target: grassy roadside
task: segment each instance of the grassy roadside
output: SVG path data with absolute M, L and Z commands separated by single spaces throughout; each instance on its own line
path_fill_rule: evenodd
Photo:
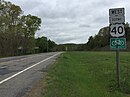
M 113 52 L 68 52 L 70 53 L 65 53 L 61 55 L 58 62 L 54 65 L 52 67 L 49 71 L 49 73 L 46 79 L 43 80 L 39 86 L 37 86 L 38 89 L 40 85 L 44 87 L 41 87 L 40 92 L 37 91 L 37 93 L 41 95 L 37 97 L 130 97 L 129 95 L 130 91 L 130 53 L 126 52 L 124 52 L 120 53 L 121 71 L 121 87 L 120 89 L 116 88 L 116 72 L 115 57 L 115 53 Z M 34 92 L 32 92 L 32 94 L 36 92 L 34 88 Z M 34 96 L 29 96 L 32 97 Z

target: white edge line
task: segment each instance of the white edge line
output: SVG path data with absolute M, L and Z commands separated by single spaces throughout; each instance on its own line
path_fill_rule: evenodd
M 40 64 L 41 63 L 42 63 L 60 54 L 62 53 L 58 53 L 54 55 L 43 60 L 25 69 L 7 78 L 1 81 L 0 80 L 0 85 L 9 80 L 13 78 L 26 71 Z

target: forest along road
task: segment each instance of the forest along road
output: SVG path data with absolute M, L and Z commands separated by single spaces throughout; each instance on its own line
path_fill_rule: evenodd
M 0 61 L 0 97 L 23 97 L 31 88 L 34 85 L 42 78 L 43 78 L 46 73 L 46 70 L 48 67 L 49 66 L 55 62 L 58 57 L 62 52 L 53 52 L 49 53 L 45 53 L 32 55 L 22 56 L 15 57 L 1 58 Z

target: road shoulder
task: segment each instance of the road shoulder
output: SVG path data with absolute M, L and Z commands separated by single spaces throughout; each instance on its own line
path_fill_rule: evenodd
M 49 69 L 50 71 L 53 67 L 58 61 L 57 61 L 59 57 L 58 57 L 54 60 L 56 61 L 54 61 L 49 65 L 45 68 L 42 69 L 43 74 L 44 72 L 43 78 L 36 83 L 25 95 L 24 97 L 39 97 L 43 96 L 43 95 L 46 90 L 47 85 L 47 81 L 49 78 L 48 73 L 49 75 Z
M 23 97 L 41 97 L 41 95 L 44 90 L 43 90 L 46 84 L 45 81 L 44 77 L 43 79 L 41 79 L 38 83 L 34 85 L 30 91 L 28 91 L 28 93 Z

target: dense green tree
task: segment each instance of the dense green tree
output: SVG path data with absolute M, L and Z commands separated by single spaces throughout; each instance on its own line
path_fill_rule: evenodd
M 128 21 L 125 25 L 125 31 L 126 35 L 125 33 L 127 41 L 130 41 L 130 27 Z
M 48 51 L 54 51 L 54 47 L 58 46 L 57 45 L 54 41 L 48 40 Z
M 36 45 L 39 49 L 39 52 L 42 53 L 47 51 L 47 38 L 45 37 L 40 37 L 42 38 L 37 38 L 36 41 Z
M 56 43 L 53 41 L 47 39 L 47 37 L 40 37 L 42 38 L 37 38 L 36 41 L 36 45 L 39 49 L 40 54 L 41 53 L 49 51 L 54 51 L 54 47 L 56 46 Z
M 0 42 L 1 54 L 8 55 L 14 55 L 16 53 L 16 49 L 17 49 L 19 43 L 19 39 L 17 30 L 17 26 L 19 22 L 19 16 L 21 15 L 22 11 L 20 7 L 15 5 L 10 2 L 7 2 L 3 0 L 1 0 L 0 3 L 0 24 L 1 28 L 0 33 L 1 38 L 0 36 Z
M 109 32 L 110 34 L 109 27 L 104 27 L 100 29 L 98 33 L 98 34 L 93 37 L 94 36 L 90 36 L 86 45 L 86 49 L 91 50 L 97 49 L 103 47 L 108 46 L 110 42 L 110 36 Z M 130 30 L 129 24 L 128 21 L 125 25 L 125 34 L 126 32 L 125 36 L 128 42 L 130 39 L 130 32 L 129 34 Z
M 40 29 L 41 23 L 41 19 L 36 16 L 33 16 L 29 14 L 30 15 L 25 16 L 24 14 L 21 18 L 22 25 L 24 36 L 25 37 L 34 37 L 36 31 Z
M 23 48 L 25 53 L 30 52 L 34 49 L 35 45 L 35 41 L 34 36 L 36 31 L 40 29 L 41 19 L 36 16 L 29 15 L 25 16 L 24 14 L 22 17 L 23 12 L 21 8 L 18 6 L 9 2 L 2 0 L 0 0 L 0 55 L 5 55 L 3 56 L 10 55 L 16 55 L 18 51 L 18 48 L 22 47 Z
M 85 49 L 89 50 L 94 48 L 94 40 L 93 36 L 90 36 L 87 43 L 87 48 Z
M 22 44 L 24 52 L 25 53 L 28 51 L 32 51 L 33 50 L 35 46 L 35 42 L 33 42 L 34 40 L 34 36 L 36 31 L 40 29 L 41 23 L 41 19 L 36 16 L 33 16 L 29 14 L 30 15 L 25 16 L 24 14 L 21 18 L 21 22 L 23 34 L 24 39 L 23 37 L 23 44 Z

